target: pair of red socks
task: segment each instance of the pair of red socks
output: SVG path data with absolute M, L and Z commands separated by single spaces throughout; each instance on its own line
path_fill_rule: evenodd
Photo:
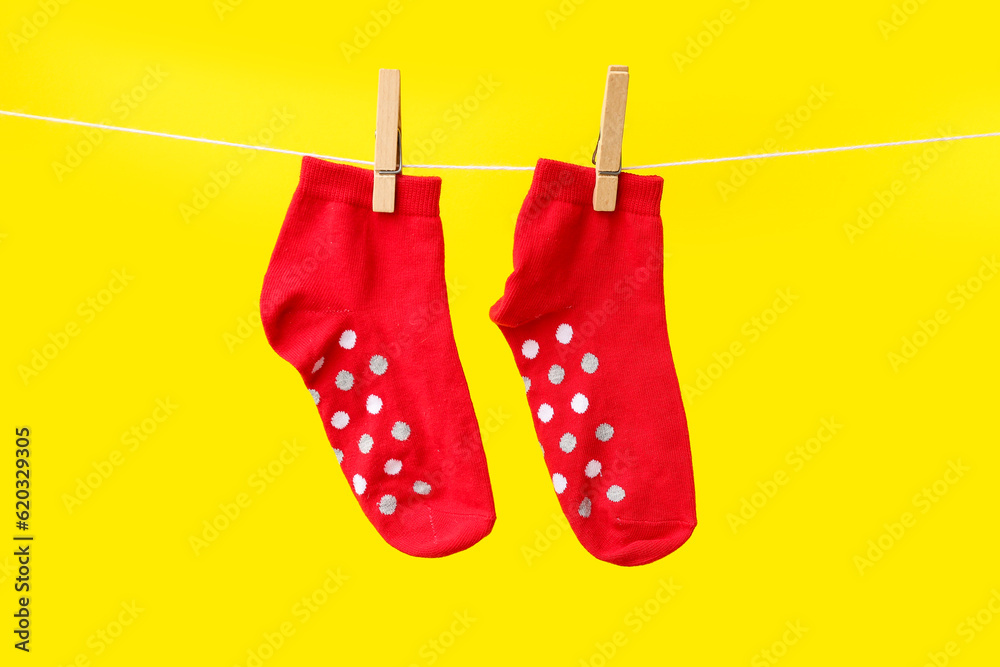
M 468 548 L 490 533 L 495 521 L 494 502 L 478 426 L 448 316 L 442 227 L 439 211 L 440 178 L 397 175 L 395 213 L 372 212 L 373 172 L 305 157 L 296 190 L 267 269 L 260 302 L 264 330 L 273 349 L 299 371 L 320 414 L 340 466 L 368 519 L 388 543 L 411 556 L 440 557 Z M 662 272 L 661 177 L 621 174 L 615 212 L 593 211 L 594 169 L 540 159 L 517 222 L 514 245 L 514 269 L 490 315 L 508 341 L 523 381 L 550 479 L 566 517 L 583 546 L 597 558 L 621 565 L 640 565 L 664 557 L 685 542 L 697 523 L 687 426 L 666 330 Z

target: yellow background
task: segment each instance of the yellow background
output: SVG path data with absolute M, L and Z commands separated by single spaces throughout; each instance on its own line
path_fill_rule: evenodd
M 264 665 L 659 664 L 922 665 L 954 641 L 950 665 L 993 665 L 1000 654 L 1000 618 L 971 634 L 967 624 L 1000 587 L 997 559 L 997 333 L 1000 279 L 988 280 L 959 308 L 957 294 L 1000 248 L 998 139 L 663 169 L 667 314 L 680 382 L 705 391 L 687 395 L 700 524 L 687 545 L 655 564 L 627 570 L 592 559 L 566 528 L 540 456 L 521 382 L 503 338 L 486 316 L 510 268 L 514 219 L 531 174 L 437 171 L 443 177 L 442 206 L 454 329 L 487 449 L 498 515 L 494 533 L 466 552 L 438 560 L 411 559 L 383 543 L 356 505 L 297 373 L 269 348 L 254 313 L 267 260 L 297 179 L 298 158 L 115 133 L 89 140 L 82 128 L 0 117 L 0 266 L 3 320 L 4 503 L 12 503 L 13 428 L 27 424 L 33 432 L 33 650 L 29 656 L 11 648 L 12 556 L 0 556 L 5 664 L 179 665 L 247 665 L 271 633 L 293 630 Z M 627 165 L 751 153 L 769 143 L 785 150 L 1000 130 L 995 2 L 854 2 L 830 4 L 785 1 L 436 3 L 401 0 L 385 26 L 349 59 L 343 49 L 389 2 L 318 3 L 203 0 L 165 3 L 9 0 L 0 12 L 0 108 L 364 159 L 372 155 L 378 67 L 401 68 L 404 158 L 431 142 L 426 162 L 531 165 L 540 156 L 587 164 L 596 135 L 607 65 L 631 66 L 624 158 Z M 17 371 L 72 322 L 80 329 L 27 384 Z M 250 503 L 197 554 L 192 538 L 242 494 Z M 843 427 L 799 470 L 788 457 L 832 418 Z M 889 361 L 941 309 L 947 318 L 904 365 Z M 293 439 L 303 450 L 262 488 L 256 475 Z M 111 456 L 121 463 L 78 505 L 65 502 Z M 798 297 L 765 331 L 756 327 L 780 289 Z M 877 211 L 897 180 L 895 198 L 859 235 L 849 233 L 860 208 Z M 143 610 L 109 645 L 97 634 L 110 632 L 132 603 Z M 880 539 L 891 546 L 870 567 L 857 564 Z M 181 210 L 207 191 L 216 194 L 187 222 Z M 330 570 L 348 578 L 331 594 L 319 594 Z M 900 538 L 883 536 L 907 511 L 914 517 Z M 132 450 L 123 434 L 144 424 L 150 434 Z M 233 160 L 238 173 L 216 191 L 210 183 Z M 123 268 L 132 279 L 116 294 L 102 292 Z M 158 400 L 178 406 L 161 422 L 151 421 Z M 313 595 L 325 602 L 303 620 L 301 599 Z M 725 368 L 717 360 L 738 341 L 744 351 Z M 670 580 L 681 589 L 662 605 L 655 595 Z M 744 500 L 760 507 L 733 530 Z M 66 173 L 68 152 L 93 149 Z M 481 76 L 500 85 L 475 100 Z M 89 320 L 87 299 L 109 299 Z M 455 104 L 476 108 L 456 123 Z M 723 198 L 719 183 L 739 184 Z

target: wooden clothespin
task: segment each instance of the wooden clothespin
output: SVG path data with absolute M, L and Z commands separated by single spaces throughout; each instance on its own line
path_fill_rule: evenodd
M 374 166 L 373 211 L 389 213 L 394 212 L 396 181 L 396 175 L 401 173 L 402 165 L 401 141 L 400 80 L 400 69 L 380 69 L 378 91 Z
M 601 117 L 600 132 L 596 149 L 592 160 L 596 167 L 596 181 L 593 199 L 594 211 L 615 211 L 619 176 L 621 172 L 623 134 L 629 75 L 627 66 L 619 66 L 611 65 L 608 70 Z

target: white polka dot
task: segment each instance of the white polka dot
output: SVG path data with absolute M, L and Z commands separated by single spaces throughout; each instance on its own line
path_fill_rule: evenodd
M 385 373 L 388 367 L 388 360 L 384 357 L 380 355 L 375 355 L 371 357 L 369 365 L 371 372 L 377 375 L 381 375 Z
M 318 391 L 314 389 L 310 389 L 309 392 L 312 397 L 314 401 L 314 403 L 318 405 L 321 399 Z
M 341 449 L 334 448 L 334 452 L 338 461 L 338 463 L 342 463 L 343 461 L 344 455 Z
M 380 411 L 383 405 L 382 399 L 376 395 L 372 394 L 373 395 L 369 395 L 366 401 L 366 407 L 367 411 L 371 414 L 378 414 Z
M 321 357 L 318 361 L 316 361 L 312 369 L 313 373 L 317 372 L 323 365 L 325 360 L 325 357 Z
M 574 395 L 571 401 L 571 406 L 574 411 L 579 414 L 586 412 L 589 406 L 589 400 L 581 392 Z
M 567 484 L 567 480 L 563 475 L 559 473 L 555 473 L 552 477 L 554 488 L 557 494 L 561 494 L 566 488 Z
M 348 370 L 341 370 L 337 375 L 335 382 L 337 387 L 343 391 L 348 391 L 353 387 L 354 379 L 353 375 Z
M 390 459 L 385 462 L 384 469 L 385 473 L 391 475 L 396 475 L 401 471 L 402 467 L 402 462 L 397 459 Z
M 359 474 L 355 474 L 353 477 L 353 485 L 356 493 L 359 495 L 363 494 L 365 492 L 367 485 L 366 479 Z
M 397 500 L 393 495 L 387 494 L 382 496 L 379 502 L 379 510 L 382 514 L 387 515 L 393 514 L 397 506 Z
M 620 486 L 616 485 L 612 485 L 607 491 L 607 498 L 613 502 L 620 502 L 625 496 L 625 492 Z
M 525 392 L 529 391 L 531 387 L 531 380 L 527 377 L 522 375 L 522 379 L 524 383 L 525 388 Z
M 597 428 L 595 434 L 598 440 L 605 442 L 609 441 L 614 436 L 614 431 L 613 427 L 606 423 L 602 423 Z
M 602 467 L 599 461 L 591 459 L 586 465 L 585 470 L 585 475 L 589 478 L 593 478 L 600 474 Z
M 420 495 L 428 495 L 431 491 L 431 485 L 425 482 L 419 480 L 413 483 L 413 491 Z
M 548 378 L 551 383 L 557 385 L 563 381 L 565 377 L 565 371 L 560 365 L 554 365 L 550 367 L 548 374 Z
M 569 324 L 563 323 L 556 329 L 556 339 L 563 344 L 567 344 L 571 341 L 573 334 L 573 329 Z
M 543 403 L 539 408 L 537 412 L 538 418 L 544 423 L 549 422 L 552 418 L 554 414 L 553 408 L 547 403 Z
M 535 358 L 539 351 L 539 344 L 534 339 L 529 339 L 524 342 L 521 349 L 522 353 L 526 358 L 531 359 Z
M 576 437 L 571 433 L 567 432 L 562 435 L 559 442 L 560 449 L 566 453 L 569 453 L 573 451 L 577 443 Z
M 591 501 L 589 498 L 585 498 L 580 502 L 578 513 L 583 517 L 589 517 L 591 513 Z
M 345 349 L 351 349 L 355 346 L 357 338 L 356 334 L 353 330 L 347 329 L 341 335 L 339 341 L 340 346 Z
M 397 440 L 404 441 L 408 439 L 411 433 L 410 426 L 404 422 L 398 421 L 393 425 L 391 432 L 392 436 Z
M 348 425 L 349 421 L 349 416 L 346 412 L 342 411 L 337 411 L 331 419 L 331 424 L 339 430 L 344 428 Z
M 593 353 L 586 353 L 583 357 L 581 363 L 582 369 L 589 374 L 595 373 L 598 368 L 599 364 L 598 358 Z
M 373 447 L 374 441 L 371 435 L 366 433 L 361 436 L 358 442 L 358 447 L 361 452 L 365 454 L 369 453 Z

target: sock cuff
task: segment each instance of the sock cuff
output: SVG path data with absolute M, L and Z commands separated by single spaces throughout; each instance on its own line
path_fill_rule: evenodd
M 315 157 L 303 156 L 298 188 L 301 193 L 370 210 L 372 206 L 374 172 L 368 169 L 326 161 Z M 395 213 L 438 217 L 441 182 L 440 177 L 416 176 L 397 174 L 396 179 L 396 190 Z
M 531 186 L 525 204 L 527 210 L 543 208 L 548 202 L 554 200 L 580 205 L 592 206 L 596 175 L 595 168 L 546 159 L 539 159 L 535 168 Z M 655 175 L 639 175 L 622 172 L 619 177 L 616 209 L 643 215 L 659 215 L 663 183 L 663 179 Z

